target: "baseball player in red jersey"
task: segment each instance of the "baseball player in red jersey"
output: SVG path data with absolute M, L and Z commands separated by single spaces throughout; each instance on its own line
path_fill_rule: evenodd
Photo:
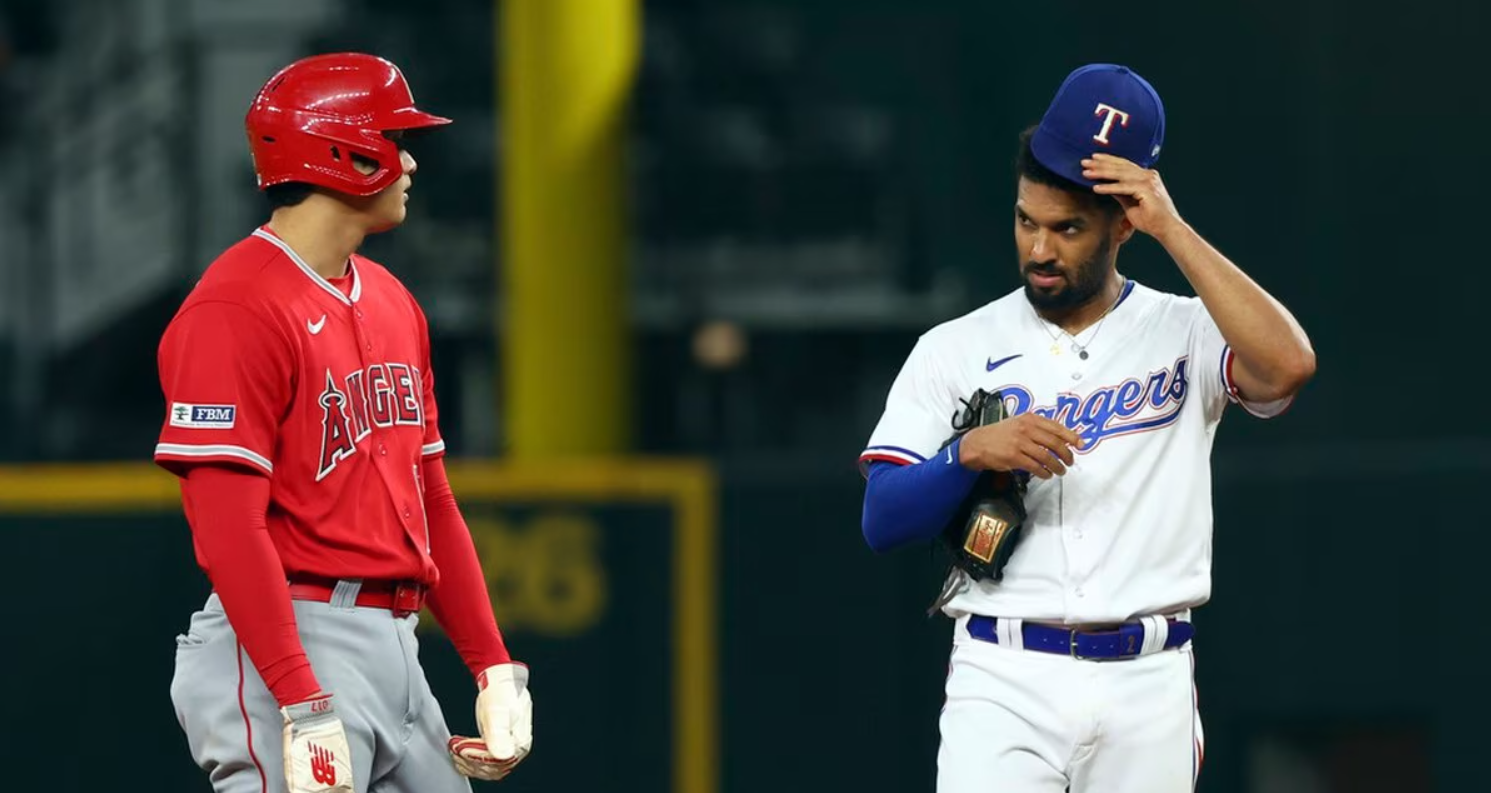
M 306 58 L 275 74 L 258 93 L 245 118 L 259 186 L 273 206 L 271 219 L 213 262 L 170 323 L 159 346 L 159 371 L 167 409 L 154 459 L 179 477 L 197 560 L 214 589 L 179 640 L 171 695 L 192 753 L 219 793 L 290 791 L 370 791 L 440 793 L 471 790 L 467 778 L 500 779 L 529 753 L 532 738 L 527 666 L 512 661 L 493 615 L 482 569 L 444 471 L 426 319 L 415 299 L 387 269 L 355 253 L 366 236 L 401 224 L 416 161 L 403 147 L 404 135 L 450 122 L 417 109 L 399 68 L 375 56 L 345 53 Z M 414 624 L 426 604 L 477 680 L 476 710 L 481 738 L 451 737 L 418 661 Z

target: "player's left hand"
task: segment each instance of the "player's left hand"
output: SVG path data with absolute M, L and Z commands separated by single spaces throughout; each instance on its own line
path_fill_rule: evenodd
M 503 779 L 530 753 L 532 744 L 532 700 L 527 688 L 529 669 L 519 662 L 491 666 L 478 676 L 479 693 L 476 704 L 476 714 L 481 738 L 454 736 L 450 739 L 448 747 L 458 771 L 469 778 L 491 781 Z
M 1096 153 L 1091 158 L 1082 160 L 1083 176 L 1101 182 L 1093 187 L 1094 192 L 1114 196 L 1124 207 L 1128 220 L 1137 230 L 1159 238 L 1168 230 L 1179 227 L 1183 223 L 1157 170 L 1143 168 L 1126 159 L 1103 153 Z

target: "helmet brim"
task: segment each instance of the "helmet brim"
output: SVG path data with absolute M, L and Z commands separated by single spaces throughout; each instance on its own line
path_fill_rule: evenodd
M 412 130 L 443 126 L 453 123 L 451 119 L 424 112 L 413 108 L 406 108 L 395 111 L 389 115 L 386 122 L 379 125 L 383 131 Z

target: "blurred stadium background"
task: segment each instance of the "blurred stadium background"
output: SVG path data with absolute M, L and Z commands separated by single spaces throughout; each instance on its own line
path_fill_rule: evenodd
M 406 226 L 367 245 L 417 293 L 432 320 L 442 425 L 513 648 L 535 666 L 537 751 L 504 790 L 691 793 L 932 790 L 948 623 L 923 617 L 941 569 L 928 551 L 875 557 L 860 539 L 858 455 L 898 366 L 919 332 L 1015 286 L 1008 216 L 1014 136 L 1037 119 L 1063 75 L 1085 61 L 1127 62 L 1159 88 L 1170 118 L 1162 170 L 1184 216 L 1295 310 L 1315 341 L 1321 372 L 1288 416 L 1268 424 L 1230 413 L 1217 438 L 1215 602 L 1198 613 L 1198 682 L 1207 734 L 1204 793 L 1347 793 L 1486 790 L 1482 624 L 1487 520 L 1478 490 L 1491 469 L 1480 384 L 1487 205 L 1478 144 L 1487 125 L 1484 5 L 1454 2 L 1100 3 L 1020 4 L 934 0 L 0 0 L 0 512 L 11 626 L 0 638 L 5 696 L 0 791 L 206 790 L 175 724 L 167 692 L 175 635 L 206 592 L 170 482 L 148 465 L 162 410 L 153 354 L 161 329 L 202 268 L 264 218 L 240 128 L 251 93 L 279 66 L 308 53 L 352 48 L 384 55 L 403 67 L 421 104 L 458 122 L 413 148 L 421 164 Z M 453 728 L 471 729 L 471 682 L 435 631 L 423 652 Z M 1123 271 L 1161 289 L 1190 290 L 1151 242 L 1126 250 Z M 559 159 L 547 135 L 578 135 L 579 163 Z

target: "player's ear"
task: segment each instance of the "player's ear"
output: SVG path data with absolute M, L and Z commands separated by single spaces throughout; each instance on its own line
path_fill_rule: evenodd
M 1136 229 L 1125 213 L 1120 211 L 1115 215 L 1113 221 L 1115 234 L 1114 241 L 1118 246 L 1128 241 L 1133 235 Z

